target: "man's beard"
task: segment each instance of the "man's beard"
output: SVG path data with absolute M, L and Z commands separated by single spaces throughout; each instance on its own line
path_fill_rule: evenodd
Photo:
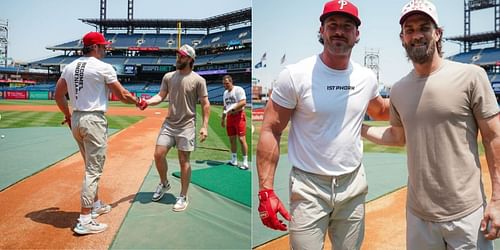
M 436 49 L 436 40 L 432 40 L 427 43 L 427 46 L 423 47 L 416 48 L 412 47 L 411 43 L 407 44 L 403 44 L 404 49 L 405 48 L 407 55 L 408 59 L 409 59 L 413 62 L 419 64 L 423 64 L 431 61 L 433 56 Z
M 354 46 L 354 44 L 350 45 L 347 41 L 344 43 L 337 41 L 331 41 L 331 40 L 325 42 L 327 46 L 327 49 L 333 54 L 348 55 Z
M 184 69 L 188 66 L 188 62 L 176 62 L 176 69 L 180 70 Z

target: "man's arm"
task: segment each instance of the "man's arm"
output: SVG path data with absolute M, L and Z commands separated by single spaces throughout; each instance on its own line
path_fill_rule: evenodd
M 203 142 L 208 136 L 208 124 L 210 113 L 210 103 L 208 97 L 209 96 L 205 96 L 199 99 L 202 107 L 202 126 L 200 129 L 200 142 Z
M 368 125 L 362 124 L 361 135 L 365 138 L 377 144 L 391 146 L 405 146 L 405 135 L 404 128 L 402 127 L 391 126 L 385 127 L 373 127 Z
M 107 85 L 113 94 L 117 97 L 118 97 L 121 102 L 129 104 L 138 104 L 139 100 L 134 96 L 120 84 L 121 83 L 117 81 L 107 84 Z
M 265 110 L 264 117 L 259 140 L 257 147 L 257 167 L 259 182 L 259 205 L 258 210 L 262 223 L 268 227 L 277 230 L 286 231 L 288 226 L 278 219 L 277 214 L 280 213 L 287 221 L 291 220 L 291 217 L 278 197 L 274 192 L 273 186 L 274 182 L 274 177 L 279 157 L 279 145 L 282 132 L 286 127 L 294 110 L 284 108 L 270 100 L 267 104 Z
M 377 97 L 373 99 L 369 102 L 367 110 L 367 114 L 374 120 L 389 120 L 390 114 L 390 100 L 387 98 L 382 98 L 381 96 L 377 96 Z
M 241 99 L 243 100 L 240 100 L 232 110 L 232 112 L 237 112 L 243 110 L 246 105 L 246 99 Z
M 485 119 L 481 119 L 477 121 L 481 133 L 482 141 L 485 149 L 485 153 L 491 181 L 492 185 L 492 193 L 490 201 L 485 210 L 484 217 L 481 223 L 481 229 L 484 233 L 486 238 L 490 240 L 498 238 L 500 231 L 500 118 L 498 114 Z M 490 230 L 487 229 L 488 222 L 490 225 Z
M 67 123 L 70 128 L 71 128 L 71 114 L 68 107 L 68 103 L 66 99 L 66 95 L 68 92 L 67 87 L 67 83 L 64 78 L 60 78 L 57 82 L 56 87 L 55 94 L 54 98 L 58 107 L 63 113 L 65 117 L 64 122 L 63 120 L 62 124 Z
M 262 125 L 256 153 L 257 169 L 259 180 L 259 190 L 268 189 L 273 189 L 274 177 L 279 157 L 280 138 L 283 130 L 285 129 L 291 117 L 293 110 L 282 107 L 270 100 L 265 107 L 264 118 Z
M 166 97 L 168 94 L 169 93 L 165 90 L 160 90 L 160 92 L 154 96 L 149 99 L 146 100 L 146 103 L 149 105 L 153 105 L 151 106 L 157 105 L 163 101 Z

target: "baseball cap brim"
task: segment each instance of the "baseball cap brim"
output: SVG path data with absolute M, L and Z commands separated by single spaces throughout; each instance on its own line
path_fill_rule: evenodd
M 323 22 L 329 17 L 335 14 L 342 15 L 343 15 L 350 18 L 354 20 L 357 26 L 360 26 L 361 22 L 361 20 L 357 17 L 348 13 L 340 11 L 334 11 L 326 13 L 325 13 L 320 16 L 320 21 Z
M 183 56 L 189 56 L 185 51 L 181 50 L 176 50 L 177 53 Z
M 437 23 L 435 19 L 432 16 L 425 12 L 420 10 L 414 10 L 407 13 L 401 17 L 399 22 L 401 26 L 402 25 L 408 17 L 415 14 L 421 14 L 426 16 L 431 20 L 437 25 Z

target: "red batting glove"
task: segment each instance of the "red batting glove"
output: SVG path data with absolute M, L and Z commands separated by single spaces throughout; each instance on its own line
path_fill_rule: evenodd
M 65 116 L 65 118 L 61 123 L 62 126 L 63 124 L 67 123 L 70 129 L 72 129 L 71 124 L 71 116 L 67 117 L 69 116 Z
M 138 102 L 136 106 L 141 110 L 145 110 L 148 106 L 148 104 L 145 99 L 141 98 L 139 102 Z
M 286 231 L 288 226 L 281 221 L 283 220 L 278 220 L 277 213 L 279 212 L 286 220 L 290 221 L 291 219 L 290 215 L 272 189 L 265 189 L 260 191 L 258 195 L 259 197 L 259 205 L 258 209 L 261 220 L 264 225 L 270 228 L 277 230 Z

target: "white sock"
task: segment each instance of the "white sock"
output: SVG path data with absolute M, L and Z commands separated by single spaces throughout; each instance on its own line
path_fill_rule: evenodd
M 93 208 L 95 208 L 96 209 L 101 207 L 102 205 L 101 201 L 99 200 L 95 201 L 93 204 Z
M 248 163 L 248 156 L 244 155 L 243 157 L 243 161 L 244 163 Z
M 79 221 L 83 224 L 86 224 L 90 222 L 92 219 L 91 214 L 85 214 L 87 215 L 81 214 L 80 215 Z
M 231 153 L 232 160 L 237 160 L 237 154 L 235 153 Z

